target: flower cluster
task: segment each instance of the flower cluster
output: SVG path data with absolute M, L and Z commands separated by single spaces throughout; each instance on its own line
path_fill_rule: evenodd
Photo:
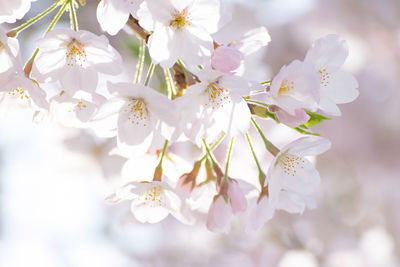
M 302 213 L 306 208 L 315 206 L 314 193 L 320 182 L 320 177 L 309 157 L 321 154 L 330 148 L 330 142 L 313 132 L 309 128 L 341 113 L 337 105 L 353 101 L 358 95 L 357 82 L 352 75 L 340 69 L 348 55 L 348 44 L 335 35 L 328 35 L 314 42 L 303 61 L 296 60 L 285 66 L 270 80 L 256 80 L 248 73 L 256 70 L 257 65 L 249 62 L 249 56 L 266 48 L 271 39 L 266 28 L 261 26 L 245 30 L 236 37 L 222 38 L 232 18 L 220 0 L 101 0 L 97 8 L 97 17 L 100 28 L 112 36 L 124 28 L 136 35 L 140 42 L 136 76 L 126 79 L 123 74 L 125 61 L 104 35 L 98 35 L 78 28 L 77 10 L 84 5 L 84 1 L 70 0 L 57 0 L 51 7 L 32 19 L 7 32 L 0 27 L 0 104 L 6 105 L 5 99 L 14 99 L 30 106 L 34 113 L 35 121 L 52 120 L 67 126 L 88 129 L 100 137 L 117 140 L 111 152 L 127 158 L 127 163 L 147 159 L 154 166 L 145 178 L 132 173 L 131 181 L 118 188 L 107 199 L 112 202 L 130 200 L 132 214 L 140 222 L 156 223 L 170 215 L 187 224 L 204 221 L 208 229 L 215 232 L 230 232 L 232 215 L 241 214 L 246 229 L 258 229 L 271 218 L 277 209 L 293 213 Z M 36 41 L 36 51 L 24 65 L 21 59 L 17 35 L 54 9 L 58 11 L 43 37 Z M 228 174 L 231 155 L 235 148 L 235 140 L 244 141 L 250 149 L 248 157 L 253 159 L 259 174 L 258 184 L 250 183 L 246 177 L 232 177 Z M 278 149 L 268 138 L 268 131 L 259 125 L 259 120 L 273 120 L 306 135 Z M 29 9 L 31 0 L 20 0 L 8 5 L 0 5 L 0 21 L 9 23 L 21 18 Z M 252 132 L 260 135 L 266 150 L 274 156 L 269 166 L 262 166 L 254 150 L 250 137 Z M 53 28 L 65 11 L 70 14 L 71 28 Z M 146 48 L 152 58 L 145 76 L 144 72 Z M 226 154 L 216 155 L 213 151 L 224 146 L 228 148 Z M 156 80 L 155 72 L 164 74 L 166 80 Z M 184 150 L 196 150 L 189 157 Z M 42 90 L 51 85 L 55 90 Z M 106 84 L 101 83 L 100 79 L 107 79 Z M 143 165 L 137 168 L 150 168 Z

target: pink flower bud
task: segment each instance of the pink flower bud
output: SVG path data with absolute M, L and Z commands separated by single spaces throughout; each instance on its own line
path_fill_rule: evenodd
M 230 73 L 235 70 L 240 66 L 241 62 L 244 58 L 243 54 L 238 50 L 237 49 L 225 46 L 219 46 L 214 52 L 211 61 L 212 67 L 216 70 L 226 73 Z
M 230 204 L 228 200 L 221 195 L 217 195 L 214 199 L 210 207 L 208 212 L 206 225 L 209 230 L 213 232 L 221 232 L 228 233 L 230 230 L 230 226 L 232 213 L 232 209 Z
M 302 109 L 296 109 L 295 112 L 295 117 L 284 110 L 279 108 L 277 108 L 274 112 L 278 120 L 279 121 L 284 124 L 294 128 L 306 123 L 307 123 L 310 118 L 308 114 Z
M 247 206 L 247 201 L 244 194 L 240 188 L 239 183 L 235 181 L 231 181 L 228 186 L 227 193 L 232 205 L 232 211 L 235 215 L 235 213 L 243 212 L 246 210 Z

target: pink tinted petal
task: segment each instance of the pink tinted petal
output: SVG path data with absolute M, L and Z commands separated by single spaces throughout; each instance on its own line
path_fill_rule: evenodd
M 297 109 L 295 110 L 295 114 L 294 116 L 288 113 L 282 109 L 278 108 L 274 113 L 276 116 L 279 122 L 280 122 L 294 128 L 306 123 L 307 123 L 310 118 L 308 114 L 302 109 Z
M 238 50 L 237 49 L 225 46 L 220 46 L 215 50 L 211 59 L 211 63 L 213 68 L 219 71 L 226 73 L 230 73 L 238 68 L 244 58 L 243 54 Z
M 244 194 L 241 189 L 238 182 L 234 181 L 233 181 L 229 183 L 227 193 L 231 202 L 232 207 L 232 211 L 235 215 L 235 213 L 243 212 L 246 210 L 247 206 L 247 201 Z
M 206 225 L 209 230 L 213 232 L 221 232 L 228 233 L 230 230 L 231 219 L 232 213 L 232 209 L 229 203 L 220 195 L 218 195 L 214 200 L 210 207 L 208 212 Z

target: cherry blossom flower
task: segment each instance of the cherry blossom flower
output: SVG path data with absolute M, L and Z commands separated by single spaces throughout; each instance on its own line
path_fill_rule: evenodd
M 131 182 L 116 190 L 116 192 L 106 198 L 111 202 L 118 202 L 124 200 L 132 200 L 131 207 L 131 211 L 133 215 L 139 222 L 146 223 L 157 223 L 165 219 L 170 214 L 183 223 L 188 224 L 194 223 L 193 218 L 187 205 L 185 196 L 180 192 L 172 188 L 165 182 L 154 181 L 152 182 Z
M 175 100 L 181 108 L 186 111 L 182 116 L 182 122 L 185 135 L 195 143 L 200 144 L 202 138 L 215 138 L 222 131 L 232 136 L 236 136 L 245 132 L 249 126 L 251 115 L 247 104 L 242 97 L 250 94 L 250 91 L 259 89 L 259 85 L 250 82 L 238 76 L 232 75 L 224 75 L 220 72 L 209 70 L 204 70 L 198 73 L 201 82 L 189 87 L 184 96 Z
M 232 214 L 243 213 L 247 208 L 247 201 L 243 192 L 239 185 L 238 181 L 230 179 L 226 182 L 222 182 L 221 188 L 221 192 L 215 196 L 211 205 L 208 212 L 206 225 L 209 230 L 215 232 L 223 232 L 227 233 L 230 231 L 230 227 Z
M 29 10 L 31 6 L 31 2 L 37 1 L 35 0 L 15 0 L 11 1 L 7 0 L 0 0 L 0 24 L 5 22 L 8 23 L 15 23 L 16 21 L 17 20 L 22 18 Z
M 330 148 L 330 142 L 325 138 L 313 136 L 315 137 L 302 137 L 289 144 L 280 151 L 275 157 L 271 164 L 267 174 L 268 190 L 269 197 L 272 205 L 278 209 L 282 209 L 292 213 L 303 213 L 305 206 L 313 206 L 312 194 L 318 186 L 320 182 L 320 177 L 318 172 L 310 161 L 305 157 L 321 154 Z
M 127 22 L 130 14 L 131 15 L 136 18 L 136 13 L 139 7 L 143 0 L 103 0 L 99 2 L 97 9 L 97 18 L 100 25 L 102 29 L 112 35 L 117 34 L 124 26 Z
M 98 94 L 90 94 L 82 92 L 77 94 L 73 98 L 63 91 L 60 94 L 50 99 L 50 115 L 54 116 L 57 121 L 66 126 L 82 128 L 85 128 L 89 126 L 89 122 L 97 111 L 99 106 L 103 103 L 106 102 L 106 98 Z
M 297 109 L 307 109 L 314 112 L 317 109 L 319 101 L 319 78 L 311 64 L 305 63 L 296 60 L 286 66 L 282 67 L 280 71 L 273 79 L 270 86 L 269 95 L 271 98 L 271 102 L 295 117 Z
M 320 77 L 320 99 L 319 108 L 328 115 L 339 116 L 342 114 L 336 104 L 348 103 L 354 101 L 359 94 L 358 89 L 358 81 L 350 74 L 339 69 L 344 63 L 348 55 L 348 46 L 345 40 L 340 40 L 338 35 L 331 34 L 317 40 L 308 51 L 304 60 L 306 62 L 312 64 L 317 71 Z
M 150 88 L 140 84 L 126 83 L 108 83 L 108 88 L 115 96 L 101 106 L 93 119 L 91 127 L 95 128 L 97 133 L 102 136 L 117 136 L 118 146 L 122 153 L 128 155 L 142 155 L 151 148 L 161 149 L 165 139 L 170 140 L 173 136 L 175 129 L 179 119 L 174 104 L 164 95 Z
M 109 43 L 105 36 L 98 36 L 90 32 L 82 30 L 77 32 L 69 29 L 55 29 L 50 32 L 43 38 L 37 42 L 39 52 L 34 63 L 34 74 L 40 82 L 60 81 L 64 91 L 71 95 L 78 91 L 82 90 L 91 93 L 95 91 L 98 81 L 98 73 L 102 73 L 112 75 L 119 75 L 122 71 L 122 60 L 119 54 Z
M 148 42 L 150 54 L 155 64 L 159 63 L 164 68 L 171 67 L 179 58 L 187 64 L 195 66 L 202 63 L 211 57 L 213 46 L 213 40 L 210 34 L 214 33 L 218 30 L 218 26 L 220 19 L 220 0 L 167 0 L 163 1 L 155 0 L 147 0 L 141 4 L 137 14 L 140 26 L 149 31 L 153 32 L 150 37 Z
M 16 99 L 19 103 L 24 104 L 32 107 L 36 110 L 41 109 L 47 109 L 48 105 L 44 91 L 40 88 L 38 83 L 30 79 L 25 77 L 19 50 L 19 45 L 17 39 L 7 37 L 2 29 L 0 27 L 0 94 L 3 94 L 5 98 L 11 98 Z

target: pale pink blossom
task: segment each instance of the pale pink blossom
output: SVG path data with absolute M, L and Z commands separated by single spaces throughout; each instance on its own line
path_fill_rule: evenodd
M 272 103 L 294 116 L 297 109 L 306 109 L 314 112 L 317 109 L 319 101 L 319 75 L 315 71 L 312 65 L 296 60 L 286 66 L 282 67 L 280 71 L 273 79 L 270 86 L 269 95 L 272 101 Z
M 164 68 L 172 66 L 178 59 L 183 60 L 186 64 L 196 66 L 210 59 L 213 48 L 213 41 L 211 34 L 218 30 L 220 18 L 220 0 L 167 0 L 163 1 L 155 0 L 147 0 L 142 3 L 137 13 L 140 26 L 147 30 L 152 32 L 148 42 L 149 50 L 152 59 L 155 64 L 159 63 Z
M 99 73 L 114 75 L 119 75 L 122 71 L 122 60 L 119 54 L 109 43 L 105 36 L 98 36 L 90 32 L 82 30 L 80 31 L 75 31 L 68 29 L 56 29 L 51 31 L 43 38 L 37 42 L 39 52 L 34 62 L 33 74 L 37 77 L 40 82 L 60 81 L 64 91 L 71 95 L 79 91 L 94 92 L 97 86 Z
M 11 98 L 22 104 L 26 104 L 36 110 L 48 108 L 45 92 L 40 87 L 38 83 L 26 77 L 23 71 L 23 65 L 21 59 L 19 48 L 18 40 L 13 38 L 8 38 L 0 27 L 0 93 L 6 98 Z
M 131 182 L 119 188 L 111 195 L 107 197 L 108 201 L 116 203 L 125 200 L 131 200 L 131 211 L 133 215 L 139 222 L 146 223 L 157 223 L 165 219 L 170 214 L 182 223 L 191 224 L 194 222 L 186 202 L 186 197 L 176 190 L 172 188 L 165 182 L 154 181 L 152 182 Z
M 251 113 L 243 97 L 249 95 L 252 90 L 257 90 L 259 85 L 248 81 L 238 76 L 232 75 L 225 75 L 219 72 L 210 70 L 204 70 L 198 73 L 201 82 L 189 87 L 184 96 L 176 100 L 178 106 L 187 112 L 182 114 L 182 125 L 185 135 L 195 143 L 200 144 L 202 138 L 216 138 L 222 131 L 232 136 L 236 136 L 245 133 L 250 123 Z
M 327 114 L 340 117 L 341 113 L 337 105 L 354 101 L 359 96 L 358 87 L 358 82 L 351 74 L 340 69 L 349 54 L 347 42 L 340 39 L 338 35 L 330 34 L 316 41 L 308 51 L 304 60 L 306 62 L 313 65 L 320 78 L 320 97 L 319 108 Z
M 117 136 L 117 142 L 119 150 L 123 154 L 134 156 L 138 155 L 142 155 L 152 148 L 156 149 L 160 149 L 164 143 L 165 139 L 171 140 L 178 124 L 179 119 L 174 104 L 164 95 L 146 86 L 140 84 L 126 83 L 108 83 L 108 89 L 115 96 L 102 104 L 93 119 L 91 125 L 96 131 L 98 135 L 108 137 Z
M 309 136 L 298 139 L 284 147 L 275 157 L 271 164 L 267 174 L 268 192 L 271 204 L 278 209 L 282 209 L 292 213 L 302 213 L 306 206 L 312 206 L 313 200 L 312 195 L 319 185 L 320 181 L 320 177 L 318 172 L 310 161 L 305 156 L 314 156 L 322 153 L 330 148 L 330 142 L 325 138 L 314 136 Z

